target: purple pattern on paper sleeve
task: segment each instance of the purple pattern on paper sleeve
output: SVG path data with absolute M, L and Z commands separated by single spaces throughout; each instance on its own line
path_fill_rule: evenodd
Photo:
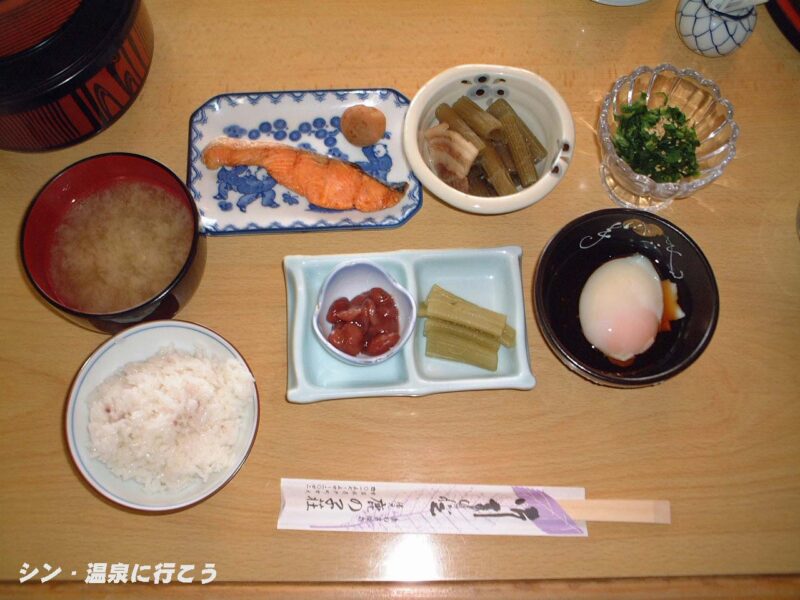
M 556 500 L 546 493 L 540 490 L 524 487 L 512 487 L 513 491 L 519 499 L 525 500 L 528 505 L 537 508 L 539 516 L 534 522 L 536 526 L 548 535 L 580 535 L 584 532 L 563 509 Z

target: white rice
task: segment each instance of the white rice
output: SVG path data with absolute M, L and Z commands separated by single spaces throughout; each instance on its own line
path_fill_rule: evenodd
M 235 459 L 234 450 L 248 405 L 252 398 L 252 376 L 243 365 L 232 358 L 225 360 L 199 352 L 191 353 L 170 348 L 144 361 L 130 363 L 102 382 L 89 396 L 89 431 L 92 455 L 104 463 L 120 478 L 137 480 L 149 491 L 173 491 L 199 480 L 205 481 L 214 473 L 231 467 Z

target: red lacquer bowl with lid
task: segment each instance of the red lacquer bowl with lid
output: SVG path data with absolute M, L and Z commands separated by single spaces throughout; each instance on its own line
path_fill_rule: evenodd
M 124 114 L 137 97 L 145 82 L 153 56 L 153 29 L 142 0 L 3 0 L 0 4 L 0 149 L 33 152 L 50 150 L 74 145 L 106 129 Z

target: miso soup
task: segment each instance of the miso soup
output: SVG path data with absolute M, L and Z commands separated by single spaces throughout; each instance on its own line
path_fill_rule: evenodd
M 166 288 L 177 275 L 187 259 L 193 239 L 193 219 L 191 211 L 181 201 L 160 188 L 142 183 L 122 182 L 75 203 L 56 230 L 51 259 L 51 276 L 54 289 L 61 302 L 74 309 L 87 313 L 108 313 L 122 311 L 142 304 Z

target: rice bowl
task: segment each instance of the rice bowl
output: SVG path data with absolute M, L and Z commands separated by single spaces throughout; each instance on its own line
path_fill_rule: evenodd
M 138 481 L 149 491 L 176 491 L 189 484 L 196 478 L 205 481 L 215 473 L 230 467 L 235 459 L 233 450 L 241 425 L 241 416 L 248 400 L 252 378 L 244 366 L 232 358 L 225 360 L 200 352 L 192 353 L 166 347 L 145 361 L 129 363 L 106 379 L 90 393 L 89 428 L 92 456 L 98 458 L 118 476 Z
M 232 345 L 213 331 L 191 323 L 176 321 L 156 321 L 133 327 L 112 338 L 93 353 L 77 374 L 70 390 L 66 412 L 66 434 L 70 452 L 80 473 L 93 488 L 110 500 L 127 507 L 145 511 L 162 511 L 183 508 L 205 499 L 225 485 L 242 466 L 253 444 L 258 423 L 259 405 L 255 382 L 245 361 Z

